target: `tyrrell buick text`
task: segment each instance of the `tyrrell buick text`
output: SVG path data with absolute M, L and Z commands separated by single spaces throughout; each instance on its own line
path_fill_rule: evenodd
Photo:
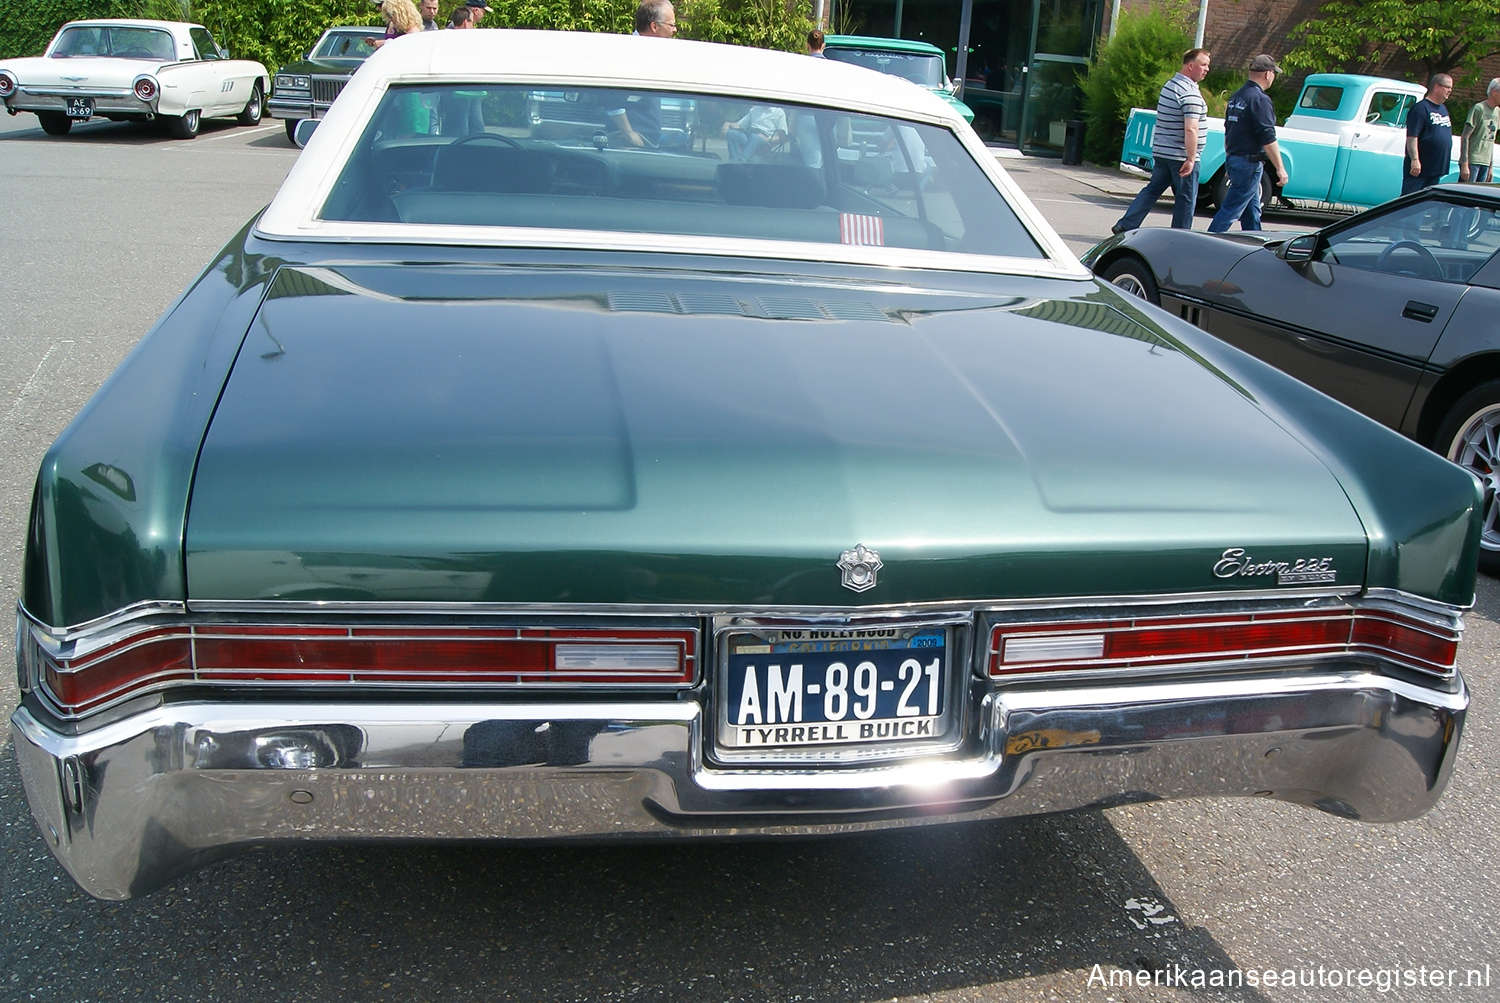
M 900 738 L 929 738 L 935 735 L 936 717 L 893 721 L 849 722 L 792 726 L 760 727 L 742 727 L 738 729 L 740 746 L 759 746 L 801 744 L 818 744 Z

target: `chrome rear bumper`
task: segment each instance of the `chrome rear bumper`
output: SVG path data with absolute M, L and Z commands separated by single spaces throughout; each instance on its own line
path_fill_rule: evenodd
M 93 117 L 106 117 L 115 115 L 139 118 L 152 118 L 157 114 L 155 102 L 143 102 L 127 89 L 122 92 L 41 93 L 24 90 L 20 90 L 4 101 L 7 110 L 13 112 L 53 113 L 66 114 L 68 97 L 90 98 L 93 102 Z
M 266 842 L 359 840 L 587 839 L 820 834 L 1051 812 L 1165 798 L 1252 795 L 1276 798 L 1371 822 L 1414 818 L 1434 805 L 1449 777 L 1469 698 L 1461 678 L 1450 693 L 1355 670 L 1194 682 L 1021 687 L 980 694 L 976 731 L 957 755 L 864 769 L 729 770 L 711 764 L 702 707 L 696 700 L 604 703 L 197 703 L 166 705 L 74 737 L 52 731 L 23 706 L 11 718 L 14 747 L 35 819 L 54 854 L 86 892 L 106 900 L 136 896 L 210 860 Z

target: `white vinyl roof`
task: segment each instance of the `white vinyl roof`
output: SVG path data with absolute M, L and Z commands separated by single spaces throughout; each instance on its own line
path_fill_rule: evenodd
M 360 75 L 395 80 L 429 80 L 450 77 L 472 80 L 541 79 L 559 76 L 577 86 L 624 81 L 637 88 L 711 90 L 729 94 L 833 104 L 862 104 L 904 117 L 956 117 L 942 100 L 902 78 L 828 60 L 751 47 L 601 33 L 503 30 L 417 32 L 381 48 L 367 61 Z

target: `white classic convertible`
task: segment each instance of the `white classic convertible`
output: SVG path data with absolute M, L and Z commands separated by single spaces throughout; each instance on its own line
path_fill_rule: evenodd
M 196 137 L 203 117 L 236 117 L 241 124 L 254 125 L 260 121 L 269 84 L 267 69 L 256 61 L 230 59 L 204 26 L 182 22 L 110 19 L 68 22 L 59 31 L 41 57 L 0 60 L 0 100 L 8 113 L 35 112 L 45 133 L 64 136 L 74 123 L 99 116 L 113 120 L 164 121 L 178 139 Z

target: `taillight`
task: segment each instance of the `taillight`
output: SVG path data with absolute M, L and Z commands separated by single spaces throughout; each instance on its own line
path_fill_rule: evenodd
M 146 76 L 136 78 L 133 87 L 134 93 L 139 100 L 146 102 L 153 100 L 157 95 L 158 87 L 153 78 Z
M 1446 676 L 1455 671 L 1459 633 L 1384 610 L 1354 609 L 1213 616 L 1138 618 L 1116 621 L 1007 623 L 993 626 L 988 657 L 989 674 L 998 677 L 1029 673 L 1095 669 L 1128 669 L 1195 662 L 1222 662 L 1367 653 L 1429 673 Z
M 15 91 L 16 87 L 15 78 L 6 73 L 0 73 L 0 98 L 10 97 Z
M 136 691 L 176 683 L 286 683 L 331 685 L 442 684 L 690 684 L 696 673 L 696 631 L 684 629 L 539 628 L 204 625 L 195 624 L 142 630 L 76 657 L 62 658 L 42 653 L 40 674 L 53 701 L 67 714 L 83 713 Z

